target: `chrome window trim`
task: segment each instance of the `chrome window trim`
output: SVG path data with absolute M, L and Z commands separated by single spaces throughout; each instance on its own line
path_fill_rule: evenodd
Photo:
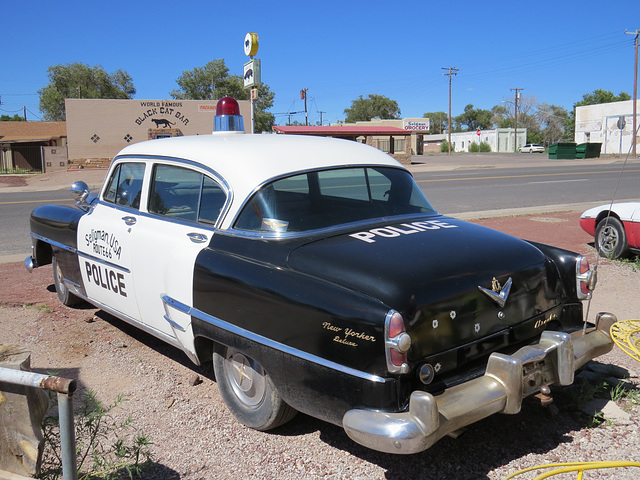
M 165 295 L 163 301 L 180 311 L 228 332 L 248 339 L 255 342 L 301 359 L 315 363 L 336 371 L 368 381 L 379 383 L 385 383 L 392 380 L 351 368 L 281 343 L 245 329 L 241 327 L 237 326 L 182 303 Z

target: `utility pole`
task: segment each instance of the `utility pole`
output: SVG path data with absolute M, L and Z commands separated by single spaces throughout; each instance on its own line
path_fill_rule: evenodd
M 635 35 L 635 52 L 634 75 L 634 83 L 633 106 L 633 121 L 632 144 L 632 154 L 635 158 L 636 154 L 637 122 L 637 93 L 638 71 L 638 43 L 640 32 L 637 28 L 635 32 L 625 32 L 626 34 L 630 34 Z
M 443 67 L 441 69 L 448 70 L 448 73 L 444 73 L 443 76 L 449 76 L 449 96 L 448 119 L 448 154 L 451 155 L 451 130 L 452 126 L 451 111 L 452 82 L 452 76 L 457 75 L 458 69 L 454 67 Z
M 519 94 L 518 92 L 524 88 L 511 88 L 510 90 L 515 92 L 515 101 L 514 122 L 515 126 L 514 131 L 514 143 L 515 147 L 514 151 L 516 152 L 518 151 L 517 140 L 517 122 L 518 102 Z
M 320 126 L 323 126 L 323 113 L 327 113 L 324 111 L 318 111 L 318 112 L 320 115 Z
M 308 88 L 305 88 L 300 91 L 301 97 L 304 101 L 305 109 L 305 125 L 308 126 L 308 121 L 307 102 L 307 94 Z

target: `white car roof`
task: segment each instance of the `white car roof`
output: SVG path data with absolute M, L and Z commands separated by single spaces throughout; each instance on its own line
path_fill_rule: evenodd
M 229 214 L 233 218 L 243 202 L 260 185 L 276 177 L 307 170 L 347 166 L 369 165 L 405 168 L 389 155 L 375 148 L 349 140 L 299 135 L 223 133 L 215 133 L 210 135 L 187 136 L 152 140 L 138 143 L 125 147 L 117 156 L 143 156 L 176 158 L 189 160 L 210 168 L 224 179 L 232 192 L 233 199 Z M 228 215 L 225 223 L 229 221 Z

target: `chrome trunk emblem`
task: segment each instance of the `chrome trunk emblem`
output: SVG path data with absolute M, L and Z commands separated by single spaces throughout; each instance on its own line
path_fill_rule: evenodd
M 501 307 L 504 307 L 511 289 L 512 283 L 512 279 L 513 278 L 509 277 L 504 286 L 501 286 L 497 279 L 494 277 L 492 281 L 492 290 L 487 289 L 480 286 L 478 288 Z

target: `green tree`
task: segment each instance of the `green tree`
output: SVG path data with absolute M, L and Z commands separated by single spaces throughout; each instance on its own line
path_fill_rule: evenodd
M 17 114 L 14 114 L 12 117 L 8 115 L 1 115 L 0 117 L 0 121 L 24 121 L 24 118 L 21 116 Z
M 39 108 L 46 120 L 61 121 L 66 120 L 65 98 L 131 99 L 136 91 L 132 79 L 124 70 L 118 70 L 110 75 L 99 65 L 91 67 L 81 63 L 71 63 L 66 65 L 55 65 L 48 68 L 49 84 L 38 91 L 40 98 Z
M 358 99 L 352 101 L 351 107 L 344 110 L 344 112 L 347 116 L 345 120 L 346 123 L 354 123 L 358 121 L 368 121 L 376 117 L 383 119 L 399 119 L 401 114 L 400 110 L 396 101 L 390 99 L 384 96 L 375 94 L 369 94 L 368 98 L 363 98 L 361 94 Z
M 434 134 L 438 133 L 439 134 L 443 133 L 448 127 L 448 114 L 445 112 L 439 111 L 441 112 L 428 112 L 423 115 L 423 118 L 430 118 L 430 133 Z
M 479 129 L 487 129 L 491 128 L 492 124 L 493 113 L 488 110 L 478 109 L 474 109 L 472 104 L 465 105 L 464 113 L 458 116 L 453 119 L 454 127 L 454 131 L 473 131 Z
M 564 137 L 565 123 L 569 117 L 569 114 L 565 108 L 558 106 L 544 103 L 539 105 L 536 115 L 542 129 L 541 134 L 542 141 L 537 143 L 548 145 L 560 142 Z
M 224 59 L 216 59 L 209 62 L 204 66 L 184 71 L 176 81 L 180 88 L 171 91 L 170 95 L 175 99 L 208 100 L 220 99 L 225 96 L 229 96 L 239 100 L 250 100 L 250 90 L 244 87 L 244 83 L 242 77 L 238 75 L 230 75 L 228 67 L 224 64 Z M 275 121 L 274 115 L 266 110 L 272 107 L 275 95 L 265 83 L 258 87 L 258 98 L 255 102 L 255 131 L 271 131 Z M 244 120 L 248 122 L 249 118 Z

